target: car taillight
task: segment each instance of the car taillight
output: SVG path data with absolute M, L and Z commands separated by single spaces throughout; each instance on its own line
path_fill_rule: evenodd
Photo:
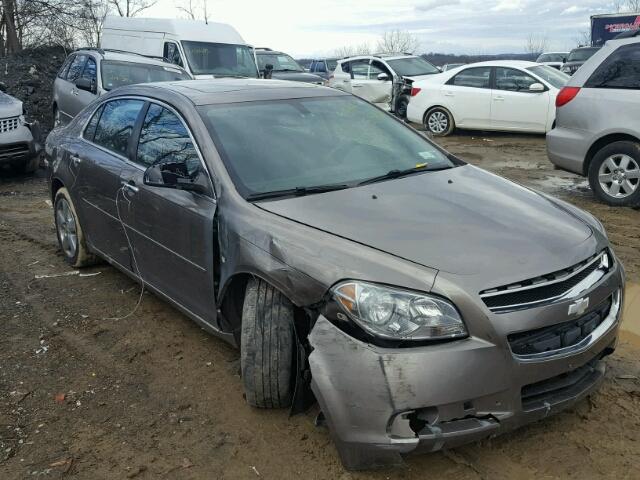
M 580 91 L 580 87 L 563 87 L 558 94 L 556 98 L 556 107 L 561 107 L 565 105 L 575 98 Z
M 417 87 L 412 87 L 411 90 L 411 95 L 412 97 L 417 95 L 421 90 L 421 88 Z

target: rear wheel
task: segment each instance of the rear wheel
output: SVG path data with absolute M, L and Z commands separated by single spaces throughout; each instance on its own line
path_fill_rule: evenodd
M 640 144 L 632 141 L 618 141 L 605 146 L 595 154 L 589 166 L 588 176 L 590 185 L 597 197 L 610 205 L 617 206 L 633 206 L 640 205 Z
M 446 136 L 452 133 L 455 127 L 454 119 L 449 111 L 442 107 L 434 107 L 425 114 L 424 121 L 424 128 L 430 133 L 435 136 Z
M 62 187 L 56 192 L 54 202 L 54 217 L 58 241 L 61 249 L 66 261 L 72 266 L 77 268 L 91 265 L 96 263 L 96 257 L 90 253 L 86 245 L 84 235 L 73 203 L 66 188 Z
M 290 301 L 276 289 L 261 279 L 253 278 L 248 282 L 243 306 L 241 336 L 241 368 L 246 400 L 250 405 L 260 408 L 283 408 L 290 405 L 292 396 L 294 337 L 293 323 L 294 317 L 294 308 Z

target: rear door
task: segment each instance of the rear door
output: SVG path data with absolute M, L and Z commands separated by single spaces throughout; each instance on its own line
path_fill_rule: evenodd
M 139 140 L 131 152 L 132 163 L 128 163 L 121 173 L 121 181 L 124 186 L 127 207 L 122 213 L 133 247 L 135 262 L 144 281 L 163 293 L 198 317 L 213 325 L 216 317 L 214 286 L 214 219 L 216 204 L 209 176 L 194 139 L 182 118 L 171 108 L 151 102 L 140 126 Z M 204 186 L 208 193 L 198 193 L 172 188 L 144 185 L 144 171 L 156 162 L 179 168 Z
M 545 133 L 549 109 L 552 108 L 548 88 L 541 92 L 533 92 L 529 90 L 530 85 L 541 82 L 522 70 L 513 68 L 496 67 L 495 78 L 495 87 L 492 93 L 491 120 L 491 128 L 502 130 L 513 130 Z
M 466 68 L 455 75 L 441 88 L 441 102 L 452 112 L 457 126 L 469 128 L 490 128 L 491 122 L 491 77 L 494 70 L 491 66 Z
M 69 114 L 74 117 L 85 107 L 92 102 L 96 98 L 97 86 L 97 68 L 96 61 L 93 57 L 89 55 L 84 66 L 81 74 L 78 78 L 82 78 L 90 81 L 94 88 L 93 92 L 80 89 L 76 87 L 73 96 L 69 105 Z

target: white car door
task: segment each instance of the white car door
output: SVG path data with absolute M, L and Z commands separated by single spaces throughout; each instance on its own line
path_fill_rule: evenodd
M 473 128 L 478 129 L 489 128 L 491 120 L 491 67 L 475 67 L 467 68 L 459 72 L 446 82 L 440 90 L 440 103 L 452 112 L 456 126 L 463 128 Z
M 384 70 L 380 62 L 373 61 L 371 62 L 367 59 L 351 61 L 351 81 L 352 93 L 368 101 L 384 108 L 388 109 L 391 98 L 392 84 L 389 73 Z M 387 75 L 387 80 L 381 80 L 377 77 L 383 73 Z
M 350 66 L 351 62 L 347 61 L 343 61 L 338 63 L 332 75 L 329 76 L 328 86 L 350 93 L 352 92 L 351 85 L 351 79 Z
M 520 69 L 501 67 L 496 67 L 495 82 L 492 98 L 491 114 L 492 118 L 492 129 L 507 130 L 512 130 L 545 133 L 550 105 L 550 94 L 547 86 L 544 91 L 533 92 L 529 88 L 532 84 L 541 82 Z

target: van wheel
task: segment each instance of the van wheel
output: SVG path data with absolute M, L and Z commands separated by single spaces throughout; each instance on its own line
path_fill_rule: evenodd
M 455 122 L 450 112 L 446 109 L 442 107 L 434 107 L 425 114 L 424 121 L 424 128 L 430 133 L 435 136 L 446 136 L 452 133 L 455 127 Z
M 97 258 L 88 250 L 80 223 L 74 205 L 66 188 L 62 187 L 56 192 L 54 200 L 54 218 L 58 241 L 66 261 L 72 266 L 76 268 L 84 267 L 92 265 L 97 262 Z
M 290 405 L 292 396 L 292 385 L 294 338 L 293 324 L 294 308 L 290 301 L 277 290 L 263 280 L 254 278 L 248 282 L 245 294 L 242 316 L 241 341 L 241 369 L 246 399 L 250 405 L 259 408 L 283 408 Z
M 612 206 L 633 206 L 640 205 L 640 144 L 632 141 L 618 141 L 605 146 L 595 154 L 589 166 L 588 177 L 591 188 L 599 199 Z

